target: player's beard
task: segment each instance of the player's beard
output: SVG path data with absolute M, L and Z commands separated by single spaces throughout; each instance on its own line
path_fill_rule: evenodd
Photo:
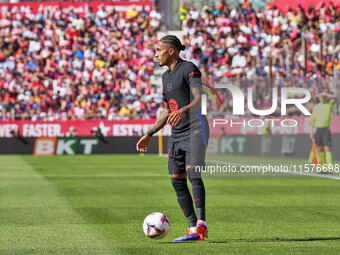
M 161 66 L 161 67 L 167 65 L 164 63 L 161 64 L 160 61 L 157 61 L 158 65 Z

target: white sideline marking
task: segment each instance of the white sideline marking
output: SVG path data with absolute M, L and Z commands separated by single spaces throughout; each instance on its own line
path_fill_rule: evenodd
M 48 175 L 41 174 L 41 176 L 39 177 L 40 176 L 20 175 L 0 175 L 0 179 L 11 178 L 16 178 L 20 179 L 20 178 L 24 179 L 27 178 L 31 179 L 38 178 L 44 177 L 42 178 L 113 178 L 118 177 L 116 178 L 123 177 L 164 177 L 169 175 L 167 174 L 162 174 L 142 175 L 132 175 L 108 174 L 99 175 L 83 174 L 76 175 L 74 174 L 70 175 L 66 174 L 62 175 L 52 175 L 46 174 Z

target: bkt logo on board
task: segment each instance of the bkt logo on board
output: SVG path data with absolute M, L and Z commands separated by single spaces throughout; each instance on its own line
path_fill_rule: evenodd
M 86 154 L 93 154 L 97 152 L 98 144 L 98 138 L 54 138 L 44 137 L 42 138 L 37 138 L 35 141 L 34 150 L 33 155 L 44 155 L 46 156 L 51 155 L 63 155 Z

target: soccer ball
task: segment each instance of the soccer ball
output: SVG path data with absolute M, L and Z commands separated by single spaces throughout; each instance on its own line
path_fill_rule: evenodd
M 156 239 L 160 239 L 166 236 L 168 233 L 170 229 L 170 222 L 168 218 L 163 214 L 158 212 L 154 212 L 154 213 L 149 214 L 145 219 L 143 223 L 143 230 L 146 235 L 151 238 Z

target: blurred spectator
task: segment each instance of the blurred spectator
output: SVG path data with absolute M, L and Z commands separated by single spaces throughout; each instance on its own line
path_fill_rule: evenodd
M 98 137 L 103 143 L 107 144 L 108 143 L 108 139 L 107 141 L 103 133 L 102 132 L 100 127 L 93 127 L 93 129 L 91 131 L 91 135 L 94 137 Z
M 11 136 L 16 138 L 24 144 L 27 145 L 29 144 L 29 141 L 24 137 L 20 134 L 20 129 L 18 128 L 13 128 L 11 131 Z
M 75 127 L 73 126 L 72 125 L 69 129 L 69 132 L 66 133 L 66 136 L 69 137 L 76 137 L 77 136 L 77 132 Z
M 178 13 L 181 26 L 182 26 L 183 21 L 187 18 L 188 10 L 186 6 L 186 3 L 185 2 L 181 2 L 179 6 L 179 8 Z
M 133 20 L 137 18 L 139 14 L 137 10 L 136 9 L 136 5 L 132 4 L 134 5 L 131 5 L 131 6 L 126 13 L 126 18 L 129 20 Z

